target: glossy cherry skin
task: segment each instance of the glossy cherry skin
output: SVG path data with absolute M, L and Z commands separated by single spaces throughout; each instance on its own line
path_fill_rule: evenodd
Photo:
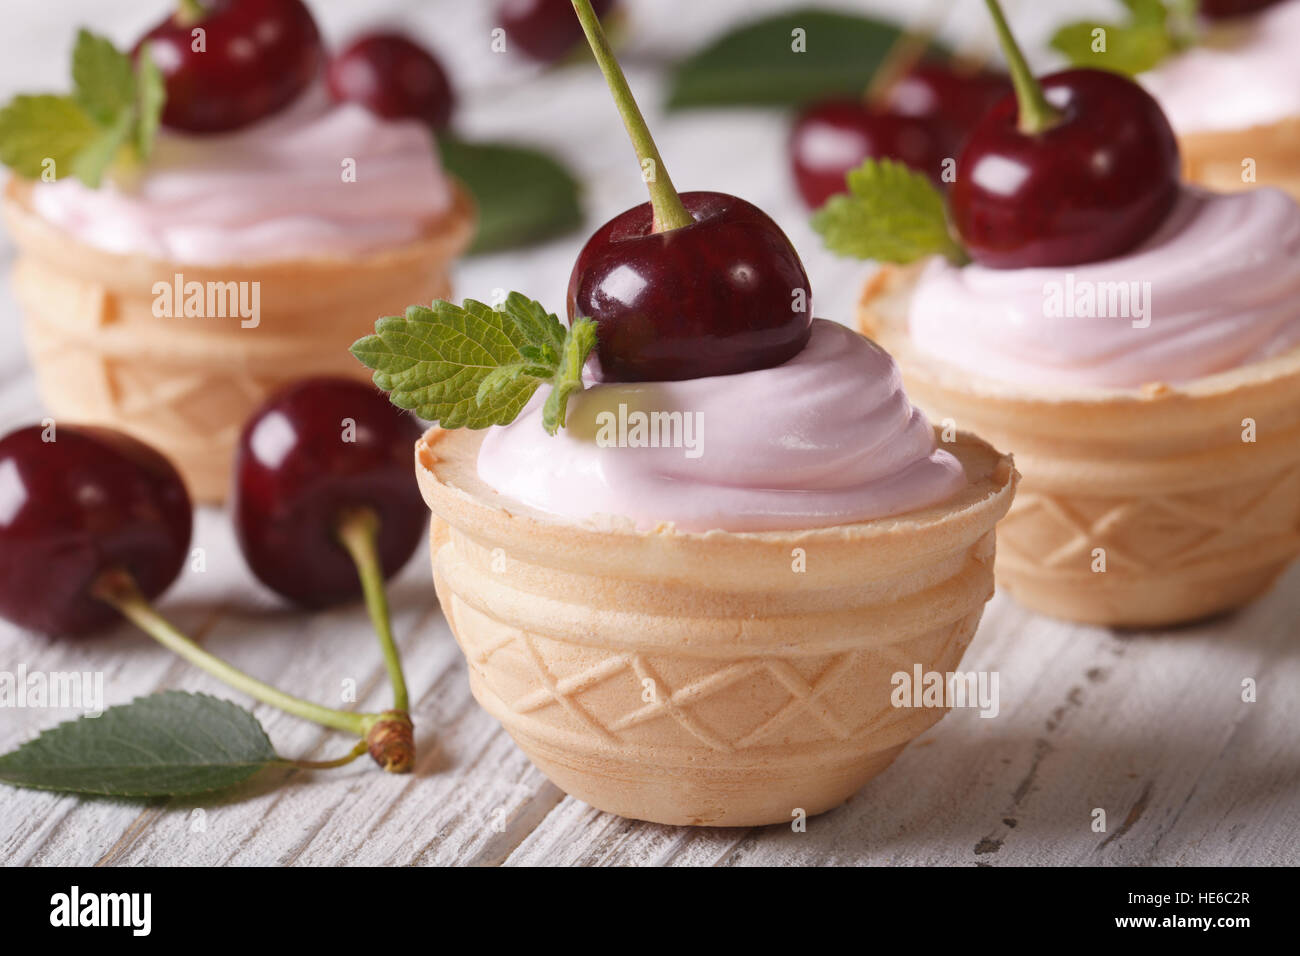
M 22 427 L 0 440 L 0 615 L 20 626 L 48 634 L 82 635 L 119 621 L 119 612 L 90 593 L 99 575 L 110 568 L 126 569 L 146 597 L 153 599 L 174 583 L 188 555 L 192 528 L 192 504 L 181 477 L 166 458 L 138 440 L 107 428 L 57 425 L 52 442 L 45 441 L 42 426 Z
M 509 48 L 517 48 L 531 58 L 544 63 L 552 63 L 565 56 L 584 40 L 584 33 L 574 11 L 571 0 L 503 0 L 498 9 L 498 23 L 505 30 Z M 592 7 L 598 17 L 603 17 L 614 5 L 614 0 L 592 0 Z
M 728 194 L 700 191 L 680 194 L 695 223 L 659 233 L 652 232 L 652 212 L 649 202 L 627 210 L 598 229 L 582 249 L 570 277 L 567 314 L 596 320 L 598 361 L 592 367 L 602 381 L 667 381 L 737 373 L 774 366 L 796 355 L 809 339 L 812 315 L 811 291 L 805 270 L 788 238 L 770 217 L 748 202 Z
M 172 15 L 149 31 L 136 45 L 136 53 L 147 42 L 151 56 L 165 77 L 167 96 L 161 121 L 168 127 L 194 133 L 214 133 L 240 128 L 281 110 L 297 98 L 318 76 L 324 58 L 320 38 L 313 18 L 302 0 L 205 0 L 206 16 L 192 24 Z M 203 29 L 204 49 L 196 52 L 193 30 Z
M 928 175 L 938 185 L 942 185 L 941 174 L 944 159 L 953 155 L 950 150 L 951 138 L 946 130 L 927 120 L 870 109 L 857 99 L 819 102 L 799 113 L 792 131 L 789 148 L 792 173 L 801 197 L 810 208 L 818 208 L 832 196 L 847 191 L 845 175 L 869 157 L 894 159 Z
M 1004 74 L 985 69 L 965 70 L 944 62 L 925 60 L 916 65 L 893 84 L 882 98 L 880 106 L 893 113 L 941 122 L 960 138 L 976 125 L 993 105 L 1012 91 L 1011 82 Z
M 1197 10 L 1198 14 L 1207 19 L 1216 20 L 1233 18 L 1257 12 L 1275 5 L 1280 0 L 1200 0 Z
M 376 33 L 359 37 L 331 60 L 327 72 L 328 85 L 335 100 L 358 102 L 376 114 L 388 118 L 412 118 L 425 122 L 435 129 L 445 127 L 453 112 L 455 96 L 447 73 L 430 52 L 402 35 L 391 33 Z
M 1175 202 L 1179 189 L 1179 150 L 1170 125 L 1154 99 L 1136 83 L 1115 73 L 1077 68 L 1045 77 L 1040 80 L 1048 101 L 1063 113 L 1059 123 L 1039 134 L 1027 135 L 1017 130 L 1018 108 L 1014 95 L 997 104 L 972 133 L 957 162 L 956 180 L 949 194 L 952 220 L 970 255 L 982 265 L 1003 268 L 1080 264 L 1115 257 L 1140 244 L 1158 228 Z
M 407 562 L 424 535 L 428 516 L 415 480 L 412 449 L 422 430 L 415 419 L 390 404 L 386 396 L 370 385 L 346 379 L 322 378 L 301 381 L 272 396 L 245 425 L 237 448 L 232 503 L 237 539 L 251 570 L 268 587 L 302 606 L 319 607 L 355 599 L 361 592 L 357 568 L 336 536 L 340 516 L 352 508 L 371 508 L 380 519 L 377 546 L 385 576 L 393 574 Z
M 930 176 L 939 188 L 948 188 L 942 176 L 945 161 L 956 157 L 969 132 L 993 104 L 1012 91 L 1006 76 L 987 70 L 962 71 L 938 61 L 922 61 L 896 81 L 878 102 L 868 106 L 860 100 L 831 100 L 813 104 L 799 114 L 792 133 L 789 152 L 794 179 L 805 204 L 817 209 L 831 196 L 846 191 L 845 174 L 869 157 L 894 159 Z

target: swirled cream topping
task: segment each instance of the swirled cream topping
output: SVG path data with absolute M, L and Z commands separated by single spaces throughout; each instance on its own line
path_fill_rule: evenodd
M 1300 0 L 1286 0 L 1257 13 L 1213 28 L 1202 44 L 1189 49 L 1140 77 L 1141 83 L 1157 98 L 1177 133 L 1187 133 L 1246 129 L 1300 115 Z
M 1135 387 L 1154 382 L 1176 383 L 1238 367 L 1300 346 L 1300 208 L 1286 193 L 1270 188 L 1220 195 L 1187 186 L 1164 225 L 1135 251 L 1115 259 L 1069 267 L 996 269 L 934 261 L 923 271 L 910 304 L 909 335 L 920 351 L 978 374 L 1010 382 L 1051 387 Z
M 541 393 L 512 424 L 491 429 L 482 443 L 477 465 L 479 476 L 496 491 L 542 511 L 578 520 L 602 514 L 630 518 L 643 530 L 671 522 L 684 531 L 758 531 L 829 526 L 902 513 L 945 501 L 966 484 L 961 465 L 951 453 L 937 448 L 930 424 L 905 396 L 897 366 L 886 352 L 847 328 L 827 320 L 814 320 L 809 344 L 796 357 L 777 367 L 731 375 L 659 383 L 595 384 L 570 399 L 566 426 L 553 438 L 541 426 Z
M 36 184 L 31 199 L 37 212 L 81 241 L 104 250 L 190 263 L 215 264 L 364 254 L 411 240 L 451 204 L 451 190 L 441 171 L 432 137 L 422 123 L 382 119 L 356 104 L 332 104 L 324 88 L 316 86 L 287 109 L 259 123 L 228 134 L 197 136 L 162 131 L 140 180 L 126 187 L 107 182 L 93 190 L 71 177 Z

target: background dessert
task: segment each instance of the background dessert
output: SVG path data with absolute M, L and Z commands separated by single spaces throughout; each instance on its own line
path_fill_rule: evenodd
M 1140 81 L 1157 97 L 1178 135 L 1187 179 L 1221 191 L 1247 189 L 1255 183 L 1278 186 L 1300 199 L 1300 92 L 1300 65 L 1294 53 L 1300 38 L 1300 1 L 1281 0 L 1253 13 L 1208 22 L 1204 40 L 1143 74 Z
M 273 388 L 307 374 L 357 374 L 345 351 L 367 314 L 448 293 L 451 263 L 469 244 L 474 214 L 468 197 L 440 168 L 433 137 L 421 121 L 384 118 L 353 102 L 334 103 L 324 89 L 314 35 L 297 41 L 305 62 L 299 85 L 283 90 L 271 112 L 246 113 L 257 99 L 239 86 L 228 103 L 214 94 L 191 96 L 173 81 L 159 132 L 149 154 L 125 168 L 121 159 L 89 183 L 69 174 L 67 162 L 55 181 L 14 176 L 5 188 L 4 207 L 8 230 L 19 249 L 13 287 L 25 315 L 25 335 L 45 403 L 54 416 L 124 428 L 171 456 L 199 501 L 220 501 L 227 492 L 234 441 L 244 419 Z M 256 26 L 221 22 L 244 8 L 213 13 L 213 46 Z M 175 28 L 170 19 L 149 35 L 148 50 L 159 47 L 158 32 Z M 288 1 L 270 5 L 309 18 L 303 7 Z M 172 71 L 195 69 L 182 58 Z M 78 56 L 91 44 L 79 38 Z
M 807 831 L 660 827 L 601 813 L 554 787 L 471 695 L 464 659 L 435 603 L 424 551 L 393 585 L 394 626 L 408 667 L 422 755 L 414 776 L 402 781 L 359 767 L 300 777 L 284 788 L 205 808 L 207 831 L 196 833 L 194 807 L 173 804 L 141 813 L 132 805 L 15 792 L 1 822 L 9 864 L 58 863 L 317 866 L 367 865 L 938 865 L 1276 864 L 1294 862 L 1294 705 L 1286 689 L 1300 680 L 1294 653 L 1295 568 L 1277 589 L 1239 613 L 1162 634 L 1122 634 L 1033 614 L 1000 591 L 989 604 L 962 667 L 1001 674 L 1003 709 L 996 720 L 958 709 L 933 726 L 841 809 L 809 821 Z M 820 250 L 784 166 L 789 113 L 724 107 L 696 113 L 663 113 L 669 90 L 663 59 L 684 57 L 737 26 L 796 5 L 780 0 L 710 3 L 630 0 L 627 71 L 680 186 L 720 185 L 767 210 L 796 243 L 816 291 L 818 314 L 849 321 L 862 288 L 864 265 Z M 589 66 L 526 74 L 514 55 L 484 56 L 482 40 L 492 28 L 493 5 L 387 0 L 385 8 L 441 53 L 458 83 L 466 135 L 498 139 L 514 136 L 544 144 L 583 176 L 591 230 L 605 214 L 643 200 L 644 188 L 627 169 L 627 145 L 612 133 L 605 85 Z M 286 612 L 251 579 L 220 511 L 200 508 L 193 542 L 207 551 L 207 572 L 184 574 L 163 606 L 212 647 L 274 683 L 335 700 L 343 678 L 356 678 L 364 709 L 389 706 L 383 668 L 363 613 L 355 607 L 308 614 Z M 110 635 L 93 649 L 50 643 L 0 623 L 0 656 L 46 670 L 104 668 L 110 704 L 177 685 L 222 695 L 222 685 L 203 676 L 180 677 L 165 652 L 127 631 Z M 456 292 L 491 302 L 493 289 L 510 284 L 559 307 L 583 233 L 521 254 L 467 258 L 456 267 Z M 56 22 L 51 10 L 15 4 L 0 38 L 4 89 L 58 88 L 66 79 L 67 22 Z M 0 413 L 9 428 L 43 415 L 27 365 L 7 272 L 0 274 Z M 129 36 L 161 14 L 162 0 L 61 1 L 68 20 Z M 334 756 L 315 727 L 257 708 L 275 742 L 293 753 Z M 341 0 L 313 2 L 324 35 L 341 39 L 370 26 L 373 7 Z M 5 710 L 0 745 L 6 751 L 69 712 Z M 955 4 L 942 36 L 956 44 L 987 26 L 979 4 Z M 1038 23 L 1043 38 L 1079 4 L 1021 3 L 1012 13 Z M 902 20 L 921 12 L 916 4 L 853 0 L 838 9 Z M 1091 832 L 1080 797 L 1109 813 L 1110 833 Z M 1252 674 L 1261 680 L 1258 703 L 1241 702 L 1239 680 Z M 1137 819 L 1122 836 L 1110 839 L 1131 811 Z M 814 29 L 808 62 L 825 46 Z M 1114 13 L 1111 0 L 1095 0 L 1097 14 Z

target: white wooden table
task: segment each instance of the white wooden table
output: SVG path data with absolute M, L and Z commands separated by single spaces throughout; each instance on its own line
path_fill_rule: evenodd
M 390 588 L 422 754 L 413 776 L 387 776 L 365 761 L 330 772 L 295 772 L 282 787 L 276 777 L 221 798 L 150 803 L 85 799 L 0 787 L 0 862 L 8 864 L 977 864 L 1300 864 L 1300 565 L 1293 568 L 1269 595 L 1234 616 L 1163 633 L 1116 633 L 1039 618 L 999 594 L 990 605 L 963 667 L 1000 672 L 1001 714 L 990 720 L 969 709 L 952 712 L 845 806 L 810 821 L 804 834 L 782 826 L 754 830 L 678 829 L 622 820 L 567 797 L 536 771 L 469 694 L 464 663 L 433 596 L 427 552 L 421 551 Z M 595 68 L 537 76 L 486 51 L 485 3 L 314 0 L 326 33 L 337 41 L 358 25 L 394 16 L 437 44 L 462 86 L 461 127 L 467 135 L 544 143 L 583 174 L 590 227 L 644 198 L 629 147 Z M 685 0 L 632 0 L 637 28 L 628 70 L 679 186 L 735 191 L 774 214 L 804 255 L 821 315 L 847 320 L 864 270 L 823 253 L 789 187 L 783 158 L 784 118 L 764 112 L 706 112 L 661 119 L 655 60 L 698 44 L 731 18 L 782 5 L 769 0 L 702 4 Z M 195 544 L 207 548 L 207 572 L 186 574 L 161 603 L 165 611 L 219 655 L 298 694 L 338 702 L 344 681 L 355 680 L 364 709 L 388 706 L 388 685 L 361 607 L 311 615 L 288 611 L 254 581 L 238 556 L 225 512 L 205 508 L 197 518 Z M 0 624 L 0 670 L 102 671 L 109 705 L 166 688 L 206 691 L 246 702 L 125 626 L 101 638 L 59 643 Z M 68 0 L 7 11 L 0 51 L 0 97 L 19 89 L 64 87 L 73 25 L 87 23 L 125 42 L 164 8 L 165 2 Z M 523 290 L 559 310 L 573 259 L 588 230 L 533 250 L 472 260 L 459 268 L 457 295 L 487 298 L 497 287 Z M 0 300 L 0 432 L 40 419 L 42 411 L 24 358 L 16 309 L 6 284 Z M 318 759 L 339 755 L 349 745 L 340 737 L 260 705 L 254 708 L 281 754 Z M 72 711 L 0 709 L 0 749 L 6 751 Z M 1023 4 L 1022 33 L 1029 40 L 1043 36 L 1047 4 Z M 982 23 L 982 5 L 960 0 L 949 27 Z M 1244 678 L 1258 682 L 1258 702 L 1240 700 Z M 1108 832 L 1092 832 L 1093 808 L 1106 809 Z

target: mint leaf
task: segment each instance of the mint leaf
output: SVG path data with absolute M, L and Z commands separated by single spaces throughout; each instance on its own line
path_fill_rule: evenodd
M 164 79 L 146 44 L 141 50 L 136 67 L 136 85 L 135 110 L 137 118 L 135 132 L 135 148 L 141 160 L 149 158 L 160 125 L 161 117 L 166 98 L 166 92 Z
M 54 178 L 71 173 L 93 188 L 99 185 L 105 172 L 122 157 L 124 148 L 141 159 L 147 158 L 157 133 L 165 98 L 165 85 L 160 71 L 144 49 L 135 68 L 130 57 L 116 49 L 109 40 L 82 29 L 78 34 L 72 57 L 73 95 L 18 95 L 0 110 L 0 161 L 20 175 L 36 179 L 46 173 L 46 160 L 54 160 Z
M 130 58 L 116 49 L 108 39 L 91 33 L 84 28 L 78 31 L 72 57 L 72 70 L 74 87 L 73 98 L 97 124 L 106 127 L 115 127 L 121 114 L 135 105 L 136 84 Z
M 825 246 L 840 255 L 903 264 L 934 254 L 942 254 L 956 261 L 964 261 L 964 252 L 949 232 L 943 197 L 927 176 L 891 160 L 868 159 L 859 167 L 849 172 L 846 179 L 850 194 L 833 196 L 813 217 L 812 226 L 823 236 Z
M 95 123 L 72 97 L 48 95 L 17 95 L 0 112 L 0 161 L 20 175 L 32 178 L 41 178 L 46 158 L 54 161 L 54 176 L 70 171 L 77 154 L 94 142 L 100 132 Z
M 1071 23 L 1061 27 L 1052 36 L 1049 44 L 1076 66 L 1104 69 L 1130 76 L 1152 69 L 1169 56 L 1194 43 L 1196 38 L 1196 3 L 1192 0 L 1172 0 L 1168 4 L 1162 0 L 1123 0 L 1130 16 L 1125 23 L 1113 23 L 1089 20 Z
M 552 380 L 552 389 L 543 407 L 543 425 L 549 434 L 554 435 L 558 429 L 565 426 L 567 402 L 571 394 L 583 388 L 582 371 L 587 357 L 596 343 L 596 323 L 591 319 L 579 317 L 574 319 L 564 346 L 562 360 Z
M 145 797 L 179 796 L 217 790 L 242 782 L 266 767 L 282 763 L 254 715 L 230 702 L 202 694 L 163 692 L 107 709 L 97 718 L 84 717 L 58 725 L 0 758 L 0 781 L 21 787 L 110 796 Z
M 499 310 L 468 298 L 460 307 L 441 299 L 430 307 L 410 306 L 403 316 L 386 316 L 377 321 L 375 333 L 353 344 L 351 353 L 374 372 L 374 384 L 389 393 L 392 402 L 446 428 L 480 428 L 512 422 L 542 382 L 550 382 L 560 394 L 547 428 L 552 432 L 564 422 L 564 404 L 575 389 L 581 387 L 581 368 L 595 342 L 595 325 L 578 320 L 570 330 L 538 303 L 518 293 L 510 293 Z
M 1128 26 L 1085 21 L 1066 25 L 1054 32 L 1050 45 L 1077 66 L 1101 69 L 1132 76 L 1153 68 L 1174 51 L 1174 46 L 1164 26 L 1138 25 Z M 1101 30 L 1103 34 L 1095 34 L 1095 30 Z
M 104 172 L 113 164 L 121 148 L 130 138 L 135 118 L 133 108 L 120 114 L 111 127 L 100 129 L 92 140 L 75 155 L 71 164 L 71 173 L 92 189 L 100 185 Z

